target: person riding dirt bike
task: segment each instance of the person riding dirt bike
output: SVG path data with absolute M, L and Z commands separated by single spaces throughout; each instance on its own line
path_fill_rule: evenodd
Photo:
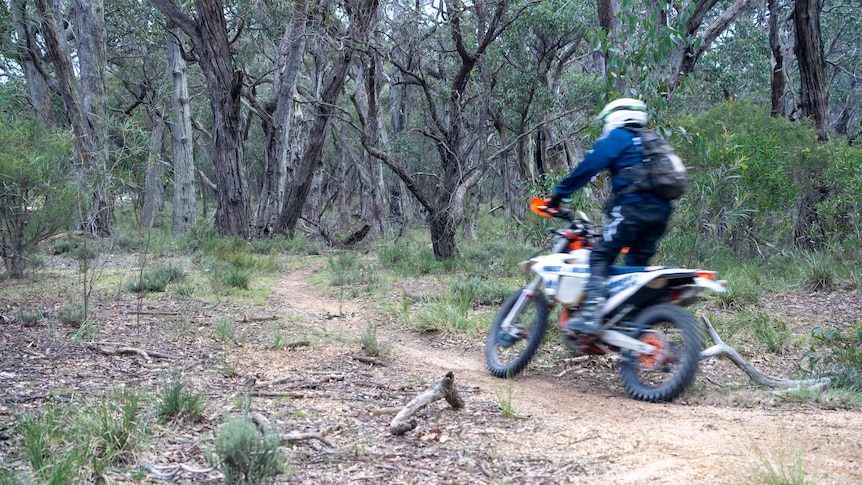
M 583 187 L 603 169 L 610 172 L 613 195 L 606 206 L 602 237 L 592 250 L 589 261 L 591 275 L 586 285 L 582 312 L 567 322 L 564 331 L 570 335 L 582 334 L 595 335 L 599 332 L 600 310 L 608 297 L 607 281 L 611 265 L 624 247 L 630 248 L 625 258 L 625 266 L 645 266 L 657 250 L 657 243 L 665 233 L 672 211 L 672 203 L 648 192 L 625 193 L 625 188 L 634 182 L 623 177 L 624 169 L 642 164 L 641 136 L 636 131 L 625 128 L 644 128 L 648 120 L 645 103 L 636 99 L 624 98 L 613 101 L 603 108 L 596 119 L 604 123 L 601 136 L 579 165 L 557 185 L 551 196 L 546 199 L 548 210 L 558 209 L 562 200 Z

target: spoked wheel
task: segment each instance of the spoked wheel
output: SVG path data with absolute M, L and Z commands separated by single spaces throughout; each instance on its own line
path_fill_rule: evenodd
M 634 321 L 639 326 L 645 328 L 636 338 L 657 348 L 652 354 L 635 355 L 631 354 L 625 355 L 620 367 L 620 373 L 625 390 L 634 399 L 650 402 L 669 402 L 676 398 L 693 382 L 698 368 L 702 343 L 695 319 L 690 313 L 678 306 L 667 304 L 661 304 L 644 310 Z
M 546 298 L 541 291 L 536 291 L 527 301 L 513 320 L 514 328 L 513 335 L 508 343 L 501 333 L 502 325 L 506 318 L 511 312 L 516 311 L 516 304 L 523 290 L 517 290 L 506 300 L 498 311 L 491 326 L 486 343 L 486 359 L 488 367 L 493 375 L 503 378 L 510 378 L 523 371 L 541 344 L 547 325 L 549 310 Z

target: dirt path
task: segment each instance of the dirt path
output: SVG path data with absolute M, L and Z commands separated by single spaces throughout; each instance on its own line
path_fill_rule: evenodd
M 763 392 L 761 402 L 749 399 L 742 408 L 732 399 L 713 398 L 718 404 L 692 402 L 685 397 L 672 404 L 646 404 L 628 398 L 618 383 L 607 378 L 609 374 L 583 367 L 562 377 L 540 370 L 529 370 L 508 388 L 506 382 L 491 377 L 484 368 L 481 342 L 452 342 L 443 337 L 424 337 L 384 327 L 378 332 L 380 340 L 393 345 L 388 368 L 383 374 L 394 382 L 405 378 L 397 373 L 422 376 L 425 383 L 433 383 L 447 371 L 454 371 L 458 388 L 470 390 L 465 399 L 474 412 L 453 420 L 481 417 L 484 430 L 471 433 L 464 448 L 493 448 L 493 470 L 499 469 L 501 461 L 545 460 L 547 465 L 539 475 L 510 468 L 498 475 L 479 465 L 490 482 L 525 483 L 536 481 L 554 483 L 702 483 L 753 483 L 767 471 L 770 462 L 778 477 L 801 475 L 797 460 L 802 460 L 806 482 L 837 484 L 862 483 L 862 465 L 858 453 L 862 440 L 862 413 L 843 410 L 830 410 L 778 401 Z M 308 282 L 314 268 L 305 268 L 286 275 L 274 291 L 273 301 L 283 302 L 285 311 L 305 315 L 340 316 L 318 320 L 327 330 L 358 338 L 376 314 L 359 301 L 335 298 L 314 290 Z M 505 419 L 499 411 L 500 394 L 511 391 L 517 419 Z M 422 437 L 421 424 L 414 437 L 394 438 L 415 442 Z M 403 482 L 422 483 L 414 477 Z M 782 483 L 802 483 L 791 480 Z

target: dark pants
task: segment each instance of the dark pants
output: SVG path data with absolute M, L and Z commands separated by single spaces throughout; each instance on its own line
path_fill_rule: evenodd
M 626 266 L 646 266 L 657 249 L 657 243 L 665 233 L 672 209 L 670 205 L 647 201 L 641 201 L 636 203 L 615 205 L 607 212 L 603 227 L 602 239 L 591 251 L 590 262 L 591 275 L 595 278 L 608 278 L 609 268 L 624 247 L 630 247 L 625 259 Z

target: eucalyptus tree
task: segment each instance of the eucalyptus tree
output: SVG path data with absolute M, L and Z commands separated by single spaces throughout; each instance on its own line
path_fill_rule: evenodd
M 433 4 L 417 3 L 411 7 L 403 4 L 399 21 L 409 25 L 399 31 L 416 33 L 410 38 L 398 37 L 386 44 L 377 43 L 365 58 L 368 101 L 366 111 L 359 116 L 363 129 L 363 145 L 370 154 L 384 162 L 402 181 L 426 212 L 435 258 L 442 259 L 459 255 L 455 235 L 464 218 L 465 204 L 469 191 L 477 184 L 487 169 L 489 161 L 482 150 L 475 150 L 487 129 L 489 99 L 482 91 L 494 85 L 490 80 L 497 72 L 494 66 L 484 64 L 487 53 L 525 6 L 512 10 L 510 0 L 465 3 L 445 1 L 438 4 L 440 10 L 432 10 Z M 381 102 L 375 74 L 376 56 L 395 66 L 407 84 L 414 106 L 413 124 L 394 145 L 384 146 L 374 132 L 380 125 Z M 436 157 L 425 156 L 430 152 Z
M 4 2 L 0 8 L 9 12 L 3 12 L 2 17 L 12 23 L 4 25 L 4 30 L 8 35 L 14 32 L 14 40 L 9 36 L 4 35 L 3 43 L 13 43 L 14 47 L 4 45 L 4 57 L 16 64 L 4 63 L 4 74 L 8 76 L 12 75 L 14 71 L 20 70 L 25 79 L 29 94 L 29 101 L 38 119 L 47 127 L 53 127 L 56 123 L 56 117 L 53 106 L 51 90 L 48 77 L 42 74 L 48 70 L 40 45 L 38 27 L 32 23 L 32 12 L 28 13 L 32 8 L 25 0 L 11 0 L 8 5 Z
M 491 118 L 501 141 L 501 150 L 506 153 L 514 146 L 514 176 L 508 176 L 505 165 L 496 164 L 504 179 L 504 190 L 506 194 L 526 182 L 537 183 L 542 175 L 552 169 L 569 169 L 576 162 L 578 149 L 572 145 L 573 136 L 585 123 L 584 113 L 593 113 L 601 85 L 604 58 L 592 56 L 595 52 L 589 42 L 589 35 L 595 23 L 596 12 L 591 4 L 551 0 L 539 3 L 524 11 L 501 36 L 499 49 L 492 52 L 491 56 L 500 56 L 503 66 L 494 95 Z
M 217 190 L 216 226 L 220 235 L 248 236 L 251 213 L 244 155 L 243 135 L 242 96 L 244 73 L 241 69 L 234 67 L 234 63 L 225 8 L 221 0 L 195 0 L 194 5 L 194 18 L 182 10 L 171 0 L 149 0 L 158 9 L 189 38 L 194 49 L 193 53 L 206 79 L 212 117 L 213 161 Z M 241 19 L 231 18 L 238 23 Z
M 287 180 L 283 207 L 276 221 L 275 233 L 292 232 L 301 216 L 312 183 L 313 177 L 322 160 L 323 149 L 331 119 L 335 112 L 337 103 L 342 93 L 348 72 L 357 52 L 366 47 L 378 19 L 380 6 L 378 0 L 346 0 L 343 4 L 345 17 L 330 25 L 333 43 L 341 46 L 330 69 L 322 73 L 320 90 L 310 100 L 314 110 L 307 137 L 307 143 L 297 164 L 291 168 L 291 177 Z M 339 16 L 330 16 L 334 21 Z
M 82 228 L 97 237 L 111 236 L 114 222 L 113 197 L 110 193 L 108 139 L 108 116 L 106 95 L 106 46 L 103 2 L 99 0 L 81 0 L 69 3 L 44 0 L 15 0 L 11 3 L 15 21 L 19 24 L 16 30 L 21 37 L 24 72 L 30 89 L 31 101 L 44 122 L 50 122 L 44 98 L 44 87 L 48 86 L 59 94 L 63 104 L 65 116 L 72 128 L 74 148 L 79 176 L 84 186 L 82 192 L 92 194 L 88 215 L 82 218 Z
M 698 61 L 710 47 L 752 4 L 752 0 L 690 0 L 675 3 L 663 1 L 645 3 L 635 0 L 621 0 L 619 30 L 609 37 L 603 36 L 599 38 L 602 50 L 608 52 L 608 69 L 610 80 L 623 79 L 623 83 L 609 82 L 609 91 L 618 91 L 621 86 L 662 106 L 670 99 L 689 74 L 693 72 Z

